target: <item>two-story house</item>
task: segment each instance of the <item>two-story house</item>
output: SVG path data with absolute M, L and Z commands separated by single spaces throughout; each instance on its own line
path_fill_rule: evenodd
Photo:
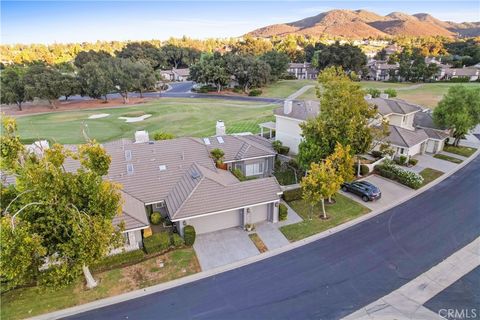
M 314 68 L 312 67 L 311 63 L 305 62 L 303 63 L 290 63 L 287 70 L 288 74 L 295 76 L 298 79 L 316 79 L 318 75 L 318 71 Z

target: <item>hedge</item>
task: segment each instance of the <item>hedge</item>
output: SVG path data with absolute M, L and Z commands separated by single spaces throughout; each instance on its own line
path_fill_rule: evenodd
M 94 271 L 100 271 L 107 270 L 119 267 L 128 264 L 133 264 L 139 262 L 143 260 L 145 256 L 143 250 L 139 249 L 131 251 L 108 256 L 97 262 L 92 265 L 91 268 Z
M 368 167 L 369 166 L 367 166 L 363 164 L 361 164 L 360 167 L 360 174 L 363 176 L 368 175 L 370 171 Z
M 382 158 L 383 156 L 382 152 L 381 151 L 373 150 L 372 152 L 371 150 L 371 155 L 375 158 Z
M 300 188 L 296 188 L 298 189 L 287 190 L 283 192 L 283 196 L 284 200 L 288 202 L 302 199 L 302 189 Z
M 283 145 L 279 147 L 278 152 L 279 153 L 283 155 L 287 155 L 289 153 L 290 149 L 288 146 L 283 146 Z
M 168 232 L 163 232 L 159 233 L 156 233 L 149 237 L 144 239 L 144 248 L 148 255 L 149 254 L 150 254 L 167 250 L 170 246 L 170 236 Z
M 194 244 L 196 236 L 196 233 L 194 227 L 190 225 L 186 225 L 184 229 L 184 237 L 185 245 L 190 246 L 191 246 Z
M 153 212 L 150 216 L 150 222 L 155 225 L 157 225 L 161 223 L 162 222 L 162 218 L 160 213 L 158 212 Z
M 182 237 L 178 234 L 177 233 L 173 233 L 172 238 L 172 245 L 177 248 L 178 247 L 180 247 L 184 245 L 184 241 Z
M 288 213 L 288 209 L 286 205 L 282 203 L 280 203 L 279 208 L 279 220 L 282 221 L 286 220 L 287 218 Z
M 418 163 L 418 159 L 410 158 L 408 162 L 410 165 L 414 166 Z
M 248 95 L 251 96 L 258 96 L 262 94 L 262 90 L 258 89 L 254 89 L 250 91 Z
M 416 173 L 409 171 L 403 169 L 395 165 L 390 161 L 385 161 L 383 164 L 375 166 L 375 170 L 382 176 L 396 181 L 414 189 L 417 189 L 422 186 L 423 182 L 423 177 Z

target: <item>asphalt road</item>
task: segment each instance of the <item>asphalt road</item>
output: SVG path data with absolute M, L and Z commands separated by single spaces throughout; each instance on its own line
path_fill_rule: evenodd
M 337 319 L 347 315 L 393 291 L 432 267 L 480 235 L 480 156 L 444 181 L 407 202 L 371 219 L 328 237 L 282 254 L 250 265 L 165 291 L 76 315 L 69 319 Z

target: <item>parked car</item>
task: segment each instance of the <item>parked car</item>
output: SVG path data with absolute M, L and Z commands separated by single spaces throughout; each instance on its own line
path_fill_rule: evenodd
M 379 188 L 372 184 L 366 181 L 356 181 L 351 183 L 343 183 L 341 187 L 344 192 L 350 192 L 357 195 L 361 197 L 364 202 L 372 201 L 377 200 L 381 198 L 381 193 Z

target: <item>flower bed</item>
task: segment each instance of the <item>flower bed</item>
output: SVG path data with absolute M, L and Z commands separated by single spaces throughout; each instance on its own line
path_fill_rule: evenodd
M 375 166 L 375 169 L 378 174 L 386 178 L 394 180 L 411 188 L 416 189 L 420 188 L 423 183 L 423 177 L 416 173 L 409 171 L 403 169 L 397 166 L 390 161 L 384 161 L 382 164 Z

